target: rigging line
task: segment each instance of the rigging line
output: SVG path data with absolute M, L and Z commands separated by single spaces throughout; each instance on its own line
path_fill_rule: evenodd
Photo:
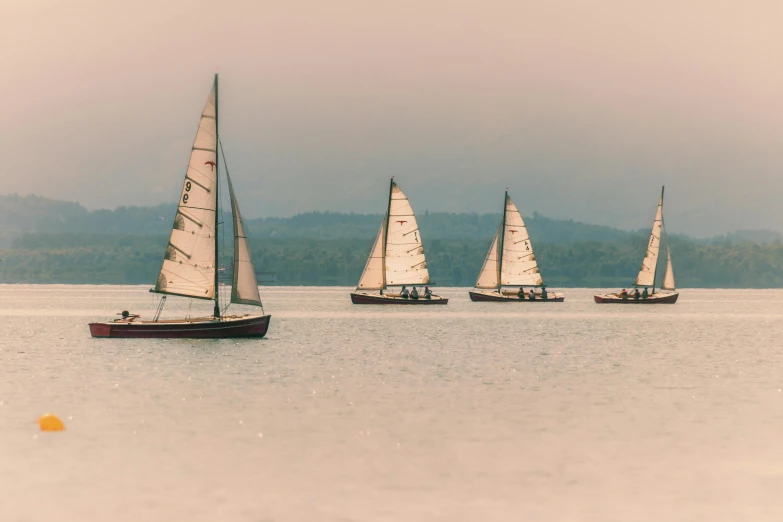
M 195 173 L 200 175 L 208 180 L 212 180 L 212 176 L 206 174 L 200 170 L 204 166 L 196 166 L 189 163 L 186 171 L 186 178 L 189 178 L 187 171 L 191 170 Z M 209 192 L 212 192 L 205 187 L 203 187 Z M 190 179 L 195 182 L 194 178 L 190 178 Z M 215 153 L 214 151 L 208 151 Z
M 171 271 L 165 269 L 161 269 L 161 273 L 167 272 L 165 273 L 171 274 L 188 283 L 198 288 L 203 288 L 204 285 L 196 282 L 190 279 L 184 277 Z M 202 276 L 204 274 L 200 272 Z M 205 276 L 205 280 L 207 279 Z
M 223 161 L 223 167 L 226 174 L 225 176 L 227 185 L 230 177 L 230 173 L 228 168 L 223 146 L 219 136 L 217 136 L 216 151 L 216 155 L 220 154 Z M 228 289 L 228 285 L 222 284 L 222 291 L 220 286 L 217 290 L 222 292 L 222 300 L 224 304 L 222 312 L 225 313 L 231 304 L 231 298 Z M 219 224 L 223 226 L 224 233 L 226 229 L 222 201 L 219 202 L 220 210 L 219 217 L 220 219 Z M 232 281 L 232 293 L 233 291 L 233 283 L 235 268 L 235 260 L 232 253 L 231 265 Z M 221 250 L 225 251 L 226 233 L 221 235 Z M 232 229 L 234 229 L 233 214 L 234 210 L 231 204 L 232 220 Z M 232 230 L 234 236 L 237 230 Z M 219 257 L 219 252 L 215 255 Z
M 185 179 L 196 185 L 200 187 L 208 193 L 211 193 L 211 190 L 207 187 L 195 179 L 191 177 L 186 173 Z M 198 170 L 196 169 L 194 168 L 194 170 Z
M 178 209 L 181 208 L 188 209 L 192 209 L 206 211 L 212 212 L 215 210 L 208 208 L 199 207 L 195 207 L 188 205 L 178 205 Z

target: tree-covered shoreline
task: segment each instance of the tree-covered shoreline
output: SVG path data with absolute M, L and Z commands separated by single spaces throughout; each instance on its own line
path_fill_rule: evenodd
M 5 249 L 0 267 L 0 283 L 50 283 L 153 284 L 156 279 L 167 240 L 166 236 L 101 235 L 78 234 L 29 234 L 17 239 L 10 249 Z M 359 239 L 268 238 L 254 243 L 253 254 L 260 281 L 283 285 L 355 285 L 363 269 L 373 238 Z M 716 288 L 783 288 L 783 244 L 723 243 L 703 244 L 675 237 L 672 242 L 678 286 Z M 547 284 L 556 287 L 611 287 L 628 286 L 635 278 L 646 242 L 645 236 L 637 235 L 629 239 L 606 242 L 593 241 L 558 244 L 538 242 L 535 246 L 540 269 Z M 435 239 L 426 243 L 429 270 L 434 283 L 447 286 L 472 286 L 481 266 L 489 241 Z M 230 257 L 223 256 L 220 265 L 230 267 Z
M 173 204 L 150 207 L 123 207 L 115 210 L 87 211 L 78 205 L 29 196 L 0 196 L 0 283 L 129 284 L 155 284 L 174 214 Z M 251 219 L 246 222 L 260 284 L 353 286 L 359 279 L 382 216 L 327 212 L 311 212 L 287 218 Z M 630 231 L 548 218 L 535 213 L 525 219 L 545 283 L 554 287 L 626 287 L 634 281 L 650 234 L 647 230 Z M 778 233 L 766 231 L 740 231 L 730 236 L 708 239 L 695 239 L 677 235 L 669 235 L 678 286 L 714 288 L 783 288 L 783 241 Z M 418 219 L 432 280 L 439 285 L 472 286 L 499 222 L 499 215 L 431 213 L 422 211 Z M 230 266 L 231 244 L 230 218 L 225 220 L 222 266 Z

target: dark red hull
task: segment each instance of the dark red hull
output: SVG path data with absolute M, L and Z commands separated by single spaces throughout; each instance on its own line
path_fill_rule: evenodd
M 201 339 L 247 338 L 251 337 L 260 338 L 267 333 L 271 316 L 266 315 L 217 321 L 208 320 L 189 322 L 132 322 L 116 322 L 94 323 L 89 324 L 92 337 L 109 338 L 178 338 Z
M 435 296 L 431 299 L 426 299 L 422 298 L 416 299 L 405 299 L 397 297 L 354 293 L 350 293 L 353 304 L 393 305 L 444 305 L 448 303 L 448 299 L 439 296 Z
M 647 299 L 641 299 L 637 300 L 632 297 L 624 300 L 624 299 L 610 295 L 598 295 L 594 296 L 595 302 L 601 304 L 629 304 L 640 305 L 663 304 L 675 304 L 680 294 L 676 293 L 659 296 L 654 295 Z
M 564 302 L 564 296 L 559 296 L 543 299 L 537 296 L 535 300 L 524 299 L 523 300 L 513 296 L 502 296 L 498 294 L 494 295 L 479 292 L 469 292 L 470 300 L 476 302 L 500 302 L 531 303 Z

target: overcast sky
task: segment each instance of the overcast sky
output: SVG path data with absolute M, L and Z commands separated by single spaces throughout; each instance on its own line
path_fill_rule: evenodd
M 665 214 L 669 231 L 709 236 L 738 228 L 783 229 L 783 30 L 783 2 L 775 0 L 544 1 L 268 1 L 137 0 L 133 2 L 6 0 L 0 3 L 0 91 L 3 95 L 0 193 L 32 193 L 100 208 L 174 201 L 179 192 L 198 118 L 216 69 L 221 75 L 221 135 L 245 216 L 286 216 L 309 210 L 384 212 L 389 178 L 393 174 L 417 210 L 499 212 L 506 186 L 523 212 L 629 228 L 649 227 L 661 184 L 667 184 Z

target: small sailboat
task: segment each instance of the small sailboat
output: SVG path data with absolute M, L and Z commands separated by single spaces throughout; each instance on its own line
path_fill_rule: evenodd
M 353 304 L 378 304 L 423 305 L 447 304 L 448 299 L 434 294 L 426 297 L 423 288 L 417 288 L 418 298 L 405 297 L 402 291 L 403 287 L 410 286 L 414 288 L 431 284 L 420 233 L 413 210 L 407 198 L 392 178 L 390 184 L 387 212 L 383 219 L 365 267 L 355 291 L 350 294 Z M 392 286 L 401 288 L 393 293 L 387 291 Z
M 675 290 L 675 282 L 670 250 L 666 236 L 662 210 L 664 197 L 664 186 L 662 190 L 652 228 L 650 239 L 647 245 L 647 250 L 634 286 L 638 287 L 651 288 L 646 299 L 642 295 L 638 300 L 631 294 L 614 293 L 594 296 L 595 302 L 601 304 L 608 303 L 631 304 L 672 304 L 677 301 L 679 294 Z M 657 293 L 655 289 L 657 271 L 662 237 L 666 246 L 667 258 L 667 264 L 663 284 Z
M 253 264 L 238 204 L 228 171 L 218 133 L 218 78 L 215 74 L 213 85 L 202 113 L 174 220 L 173 227 L 156 286 L 149 291 L 164 295 L 152 320 L 141 320 L 140 316 L 123 311 L 120 318 L 113 321 L 89 323 L 90 331 L 93 337 L 158 338 L 217 338 L 262 337 L 267 333 L 271 315 L 264 315 Z M 224 171 L 230 197 L 234 238 L 231 296 L 225 307 L 221 308 L 218 260 L 219 256 L 219 184 L 221 171 Z M 161 320 L 160 316 L 168 295 L 214 301 L 213 316 Z M 231 303 L 261 307 L 261 314 L 227 315 L 227 309 Z
M 469 292 L 470 300 L 475 301 L 508 302 L 564 302 L 564 295 L 546 291 L 529 236 L 520 212 L 506 192 L 505 194 L 503 216 L 497 232 L 492 242 L 476 282 L 474 290 Z M 528 293 L 523 293 L 524 299 L 520 297 L 520 288 L 540 288 L 545 291 L 534 292 L 535 299 L 531 300 Z M 503 287 L 514 287 L 514 290 L 503 290 Z

